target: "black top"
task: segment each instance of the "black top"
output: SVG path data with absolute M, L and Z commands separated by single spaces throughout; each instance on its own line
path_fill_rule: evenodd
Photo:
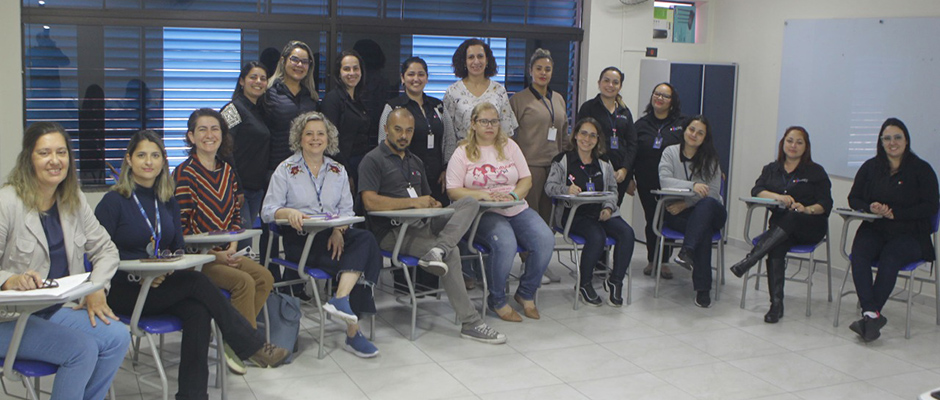
M 405 151 L 404 159 L 391 151 L 387 144 L 383 143 L 368 153 L 360 163 L 358 189 L 360 193 L 367 191 L 373 191 L 382 196 L 394 198 L 403 198 L 410 197 L 407 189 L 412 186 L 418 197 L 431 194 L 423 162 L 409 150 Z M 368 225 L 380 242 L 392 229 L 391 221 L 387 218 L 380 217 L 368 217 Z
M 935 256 L 930 238 L 933 219 L 938 210 L 940 199 L 937 177 L 932 167 L 926 162 L 913 154 L 908 154 L 902 162 L 898 171 L 892 175 L 886 163 L 874 158 L 868 160 L 859 168 L 848 197 L 849 205 L 853 209 L 869 212 L 871 203 L 876 202 L 882 203 L 893 209 L 894 219 L 881 218 L 870 222 L 864 222 L 860 228 L 873 228 L 889 236 L 912 234 L 918 241 L 926 260 L 933 260 Z
M 322 113 L 337 127 L 339 134 L 339 153 L 335 158 L 339 161 L 348 165 L 349 157 L 366 154 L 375 147 L 378 140 L 378 131 L 370 132 L 371 119 L 367 112 L 363 103 L 358 99 L 352 99 L 344 88 L 335 88 L 324 97 L 321 106 Z
M 605 183 L 603 173 L 598 159 L 594 158 L 590 164 L 584 164 L 576 150 L 572 150 L 565 153 L 562 153 L 553 158 L 553 162 L 560 162 L 563 157 L 566 157 L 568 177 L 565 177 L 566 182 L 576 185 L 583 191 L 605 191 Z M 602 207 L 602 203 L 590 203 L 578 207 L 576 215 L 578 217 L 590 218 L 596 220 L 599 218 Z M 564 208 L 562 222 L 567 220 L 570 208 Z M 589 182 L 593 184 L 593 188 L 587 187 Z
M 266 91 L 263 104 L 264 112 L 264 120 L 270 132 L 271 137 L 270 146 L 270 157 L 268 161 L 267 170 L 272 171 L 285 159 L 292 155 L 289 144 L 289 135 L 291 123 L 296 117 L 306 112 L 319 110 L 317 102 L 310 97 L 310 93 L 302 84 L 298 93 L 295 97 L 281 79 Z
M 40 214 L 40 219 L 43 230 L 45 234 L 50 256 L 50 267 L 47 278 L 52 279 L 56 279 L 69 275 L 68 264 L 68 259 L 64 243 L 64 235 L 61 224 L 57 203 L 53 203 L 53 206 L 45 212 L 45 215 Z
M 240 181 L 241 189 L 258 190 L 267 190 L 267 172 L 269 164 L 271 141 L 271 133 L 264 121 L 263 100 L 259 99 L 257 104 L 253 104 L 248 98 L 241 93 L 237 93 L 232 101 L 223 108 L 234 107 L 240 117 L 240 122 L 230 126 L 230 132 L 234 140 L 233 163 Z
M 423 94 L 423 106 L 419 106 L 417 102 L 404 95 L 388 101 L 388 105 L 393 109 L 403 107 L 411 112 L 415 120 L 415 128 L 409 150 L 423 161 L 426 169 L 427 175 L 436 180 L 445 169 L 448 160 L 444 160 L 443 138 L 444 134 L 444 124 L 440 117 L 443 112 L 442 100 Z M 433 132 L 433 149 L 428 149 L 428 134 Z
M 114 191 L 109 191 L 104 196 L 95 209 L 95 214 L 100 223 L 107 231 L 118 249 L 121 260 L 132 260 L 148 258 L 152 255 L 147 252 L 147 247 L 151 239 L 151 231 L 144 219 L 133 197 L 127 199 Z M 158 202 L 161 222 L 161 236 L 159 250 L 167 249 L 173 251 L 185 248 L 180 217 L 180 209 L 175 197 L 171 196 L 168 202 Z M 151 224 L 155 228 L 156 221 L 154 209 L 155 194 L 153 188 L 144 188 L 138 186 L 135 192 Z
M 789 195 L 797 202 L 807 206 L 818 204 L 824 208 L 824 213 L 811 216 L 817 216 L 821 218 L 828 218 L 833 204 L 831 196 L 831 183 L 827 173 L 822 166 L 818 164 L 800 163 L 793 172 L 788 174 L 781 163 L 774 161 L 764 166 L 751 191 L 751 196 L 757 196 L 760 192 L 766 190 L 774 193 Z M 772 211 L 771 223 L 780 218 L 789 211 L 775 207 Z
M 658 169 L 663 150 L 670 145 L 679 144 L 682 139 L 684 118 L 680 115 L 668 116 L 664 119 L 659 119 L 651 112 L 637 120 L 635 126 L 637 137 L 637 151 L 634 163 L 635 177 L 638 186 L 652 190 L 659 189 L 659 174 Z M 658 137 L 663 141 L 660 146 L 655 146 Z
M 591 117 L 598 121 L 600 133 L 607 149 L 607 155 L 614 169 L 614 171 L 625 167 L 628 171 L 627 181 L 634 174 L 634 164 L 637 153 L 638 140 L 633 117 L 631 111 L 625 106 L 618 105 L 614 112 L 610 113 L 604 105 L 599 93 L 595 98 L 587 101 L 581 106 L 577 114 L 577 120 L 587 117 Z M 618 148 L 614 149 L 611 143 L 612 128 L 616 133 Z

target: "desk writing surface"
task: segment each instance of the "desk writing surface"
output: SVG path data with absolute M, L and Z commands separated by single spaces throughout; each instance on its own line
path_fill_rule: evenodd
M 668 197 L 692 197 L 696 194 L 694 191 L 685 189 L 671 189 L 665 188 L 663 189 L 650 191 L 653 194 Z
M 253 238 L 261 235 L 261 230 L 257 229 L 248 229 L 238 233 L 230 232 L 215 234 L 204 233 L 184 236 L 184 242 L 188 245 L 218 245 Z
M 525 200 L 514 200 L 512 201 L 479 201 L 480 208 L 494 209 L 495 208 L 507 208 L 519 205 L 525 204 Z
M 758 197 L 740 197 L 739 200 L 743 201 L 749 204 L 757 204 L 771 206 L 781 206 L 783 205 L 780 201 L 773 199 Z
M 455 210 L 451 208 L 421 208 L 417 209 L 408 209 L 384 211 L 375 211 L 369 212 L 370 216 L 393 218 L 423 218 L 440 216 L 453 214 Z
M 173 261 L 163 262 L 146 262 L 139 260 L 121 260 L 119 266 L 119 270 L 135 273 L 148 272 L 161 272 L 185 269 L 208 263 L 215 260 L 215 256 L 206 254 L 187 254 L 178 259 Z
M 364 218 L 360 216 L 352 216 L 350 217 L 342 217 L 330 219 L 318 218 L 305 218 L 302 225 L 306 228 L 323 228 L 341 226 L 363 222 Z M 287 226 L 291 225 L 288 219 L 276 219 L 275 223 L 279 225 Z

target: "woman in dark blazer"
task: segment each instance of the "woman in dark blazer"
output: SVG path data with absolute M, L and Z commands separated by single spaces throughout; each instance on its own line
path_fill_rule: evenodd
M 853 280 L 862 310 L 862 318 L 852 323 L 849 328 L 867 342 L 880 338 L 880 330 L 888 321 L 880 312 L 894 289 L 900 267 L 918 260 L 934 260 L 935 256 L 930 236 L 932 229 L 932 220 L 937 212 L 940 199 L 936 174 L 931 166 L 912 152 L 910 134 L 905 124 L 897 118 L 888 118 L 881 128 L 875 157 L 866 161 L 859 169 L 848 197 L 849 204 L 852 209 L 873 213 L 883 217 L 870 222 L 863 222 L 858 229 L 853 242 L 851 262 Z M 877 276 L 872 279 L 872 267 L 877 262 Z
M 787 129 L 784 137 L 780 140 L 777 160 L 765 166 L 751 191 L 752 196 L 777 200 L 784 208 L 773 208 L 768 229 L 745 258 L 731 267 L 731 271 L 740 278 L 763 257 L 767 256 L 767 275 L 771 306 L 763 321 L 776 324 L 783 315 L 783 289 L 785 282 L 785 256 L 792 246 L 819 243 L 826 234 L 828 226 L 828 216 L 832 208 L 831 183 L 824 168 L 812 161 L 810 140 L 806 130 L 798 125 Z
M 353 184 L 358 181 L 358 165 L 364 155 L 377 145 L 377 132 L 370 132 L 370 117 L 362 101 L 362 95 L 365 73 L 361 56 L 354 50 L 344 50 L 337 58 L 333 69 L 334 87 L 325 97 L 321 106 L 322 112 L 339 131 L 339 153 L 336 157 L 338 161 L 345 165 Z

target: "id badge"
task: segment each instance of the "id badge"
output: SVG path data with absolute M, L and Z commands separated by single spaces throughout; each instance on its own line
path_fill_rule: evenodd
M 430 149 L 434 149 L 434 135 L 432 134 L 428 134 L 427 137 L 427 149 L 432 150 Z
M 595 191 L 595 186 L 593 182 L 587 182 L 586 185 L 586 191 Z
M 553 142 L 556 140 L 557 130 L 558 129 L 553 126 L 548 129 L 547 137 L 548 141 L 552 141 Z
M 418 196 L 415 188 L 411 186 L 410 186 L 406 189 L 409 196 L 409 197 L 413 198 L 417 198 Z
M 659 136 L 657 136 L 654 141 L 653 145 L 653 149 L 660 149 L 662 146 L 663 141 L 663 137 Z

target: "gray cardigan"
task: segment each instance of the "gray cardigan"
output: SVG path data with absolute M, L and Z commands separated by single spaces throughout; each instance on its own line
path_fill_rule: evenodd
M 676 144 L 668 147 L 664 150 L 659 165 L 659 173 L 660 185 L 663 189 L 667 188 L 692 189 L 695 183 L 703 183 L 708 185 L 709 189 L 709 196 L 723 203 L 720 193 L 721 179 L 721 173 L 720 168 L 716 168 L 714 174 L 709 177 L 704 177 L 697 175 L 691 176 L 687 176 L 687 170 L 691 174 L 691 162 L 682 162 L 680 155 L 680 145 Z M 684 199 L 688 206 L 693 206 L 702 198 L 699 194 L 693 196 Z
M 571 153 L 563 153 L 558 161 L 553 161 L 545 185 L 545 193 L 550 196 L 554 196 L 568 194 L 568 188 L 569 184 L 566 182 L 568 174 L 567 169 L 567 156 Z M 599 162 L 604 180 L 604 191 L 607 191 L 616 193 L 618 188 L 612 165 L 607 161 L 600 159 Z M 562 221 L 564 207 L 555 207 L 552 217 L 552 222 L 553 226 L 563 227 L 565 221 Z M 602 208 L 609 208 L 614 216 L 618 215 L 619 208 L 615 201 L 606 201 L 602 204 Z

